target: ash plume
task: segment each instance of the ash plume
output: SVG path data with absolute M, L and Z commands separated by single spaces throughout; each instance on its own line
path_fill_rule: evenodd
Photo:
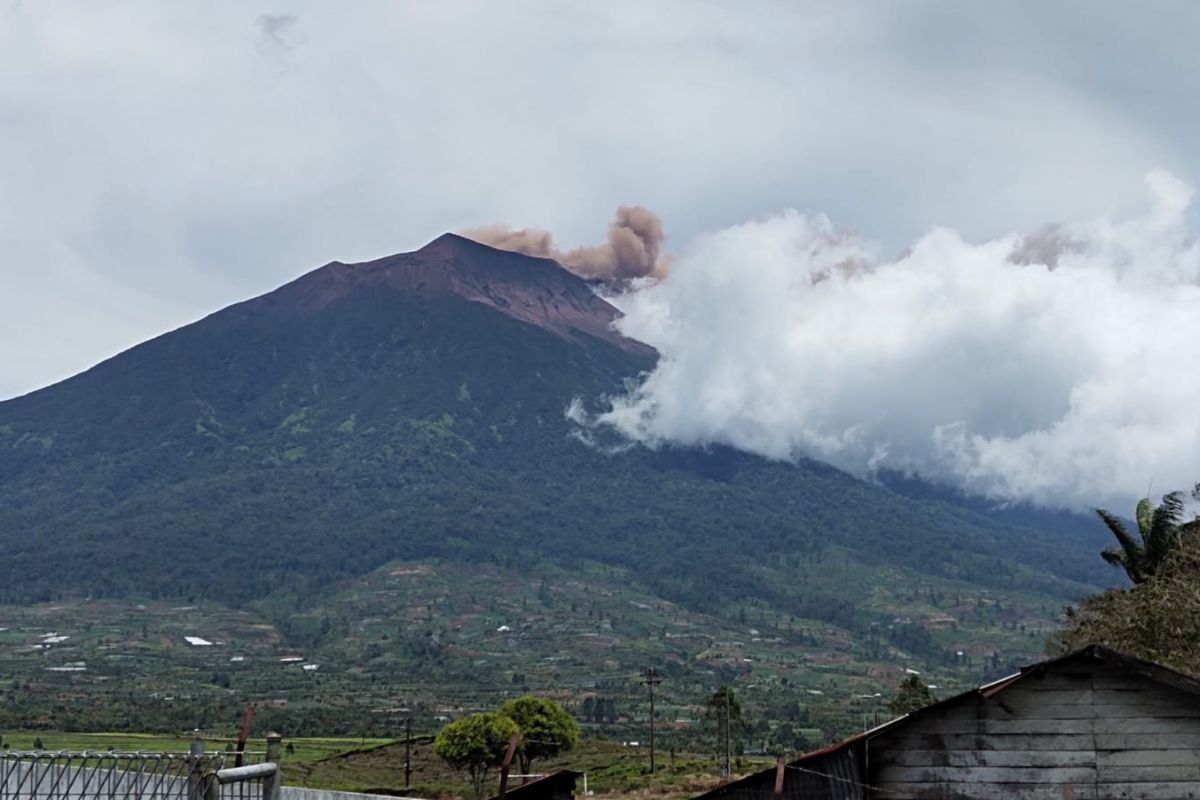
M 641 278 L 663 279 L 669 271 L 670 259 L 664 248 L 666 237 L 661 217 L 641 206 L 620 206 L 613 221 L 609 225 L 605 244 L 564 250 L 557 247 L 550 231 L 535 228 L 513 229 L 502 224 L 462 230 L 462 235 L 489 246 L 537 257 L 552 258 L 576 274 L 587 279 L 622 284 Z

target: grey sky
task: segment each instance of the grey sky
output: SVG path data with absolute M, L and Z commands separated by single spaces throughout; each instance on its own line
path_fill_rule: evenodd
M 598 241 L 618 204 L 640 203 L 661 214 L 677 249 L 702 232 L 787 208 L 828 213 L 835 221 L 897 250 L 937 223 L 979 240 L 1050 221 L 1124 212 L 1143 201 L 1142 175 L 1160 165 L 1189 183 L 1200 182 L 1195 94 L 1200 6 L 1192 3 L 879 3 L 529 2 L 185 3 L 65 1 L 0 5 L 0 398 L 19 394 L 81 370 L 109 355 L 334 259 L 359 260 L 416 247 L 444 231 L 497 222 L 550 228 L 565 247 Z

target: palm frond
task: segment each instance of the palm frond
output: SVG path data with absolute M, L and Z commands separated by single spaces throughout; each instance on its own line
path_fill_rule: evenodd
M 1109 565 L 1118 566 L 1124 568 L 1128 571 L 1129 567 L 1126 560 L 1126 554 L 1121 550 L 1114 547 L 1110 547 L 1101 551 L 1100 555 Z
M 1130 533 L 1122 520 L 1104 509 L 1096 509 L 1096 512 L 1116 539 L 1120 547 L 1103 550 L 1101 556 L 1109 563 L 1122 567 L 1134 583 L 1142 583 L 1145 579 L 1143 564 L 1145 553 L 1143 546 Z
M 1172 550 L 1178 545 L 1180 534 L 1179 526 L 1184 512 L 1184 496 L 1182 492 L 1173 492 L 1163 496 L 1161 504 L 1154 510 L 1150 533 L 1145 543 L 1146 567 L 1150 574 L 1155 573 Z
M 1149 498 L 1142 498 L 1137 504 L 1135 512 L 1135 519 L 1141 536 L 1144 542 L 1148 540 L 1151 534 L 1153 521 L 1154 508 Z

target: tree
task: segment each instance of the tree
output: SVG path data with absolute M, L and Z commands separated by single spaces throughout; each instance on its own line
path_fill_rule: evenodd
M 897 715 L 902 715 L 910 713 L 931 704 L 935 701 L 927 686 L 918 674 L 910 674 L 900 683 L 896 694 L 888 704 L 889 711 Z
M 783 721 L 771 733 L 770 737 L 777 751 L 781 754 L 800 752 L 809 749 L 810 744 L 806 737 L 789 721 Z
M 738 749 L 737 743 L 745 723 L 741 706 L 732 687 L 725 685 L 717 689 L 706 703 L 705 719 L 708 725 L 713 729 L 716 749 L 722 762 L 722 773 L 727 776 L 729 769 L 727 757 L 730 752 Z
M 1136 507 L 1135 516 L 1139 534 L 1136 538 L 1127 528 L 1122 520 L 1104 509 L 1095 510 L 1119 544 L 1102 551 L 1101 555 L 1109 564 L 1122 567 L 1134 585 L 1142 584 L 1157 574 L 1169 554 L 1176 548 L 1185 533 L 1200 526 L 1200 519 L 1181 524 L 1184 508 L 1184 494 L 1177 491 L 1164 495 L 1160 506 L 1154 507 L 1148 497 L 1141 499 Z M 1193 497 L 1200 499 L 1200 483 L 1192 492 Z
M 438 756 L 456 768 L 467 770 L 477 799 L 483 797 L 483 785 L 489 769 L 502 763 L 512 736 L 519 733 L 518 725 L 509 718 L 494 711 L 472 715 L 448 724 L 437 736 L 434 743 L 434 749 Z
M 580 728 L 572 716 L 551 698 L 526 695 L 505 703 L 498 712 L 515 722 L 522 734 L 522 742 L 518 750 L 519 763 L 522 774 L 529 774 L 534 759 L 550 757 L 573 748 L 579 740 Z

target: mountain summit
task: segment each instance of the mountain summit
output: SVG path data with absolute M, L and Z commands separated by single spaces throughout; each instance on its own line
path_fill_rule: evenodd
M 403 253 L 363 263 L 334 262 L 309 273 L 271 293 L 242 305 L 245 312 L 254 313 L 267 309 L 290 309 L 303 313 L 314 313 L 357 292 L 393 292 L 411 297 L 432 298 L 452 296 L 489 307 L 509 317 L 567 337 L 585 334 L 644 355 L 652 355 L 651 348 L 619 335 L 612 326 L 621 313 L 594 293 L 588 283 L 549 259 L 535 258 L 491 247 L 449 232 L 414 252 Z

